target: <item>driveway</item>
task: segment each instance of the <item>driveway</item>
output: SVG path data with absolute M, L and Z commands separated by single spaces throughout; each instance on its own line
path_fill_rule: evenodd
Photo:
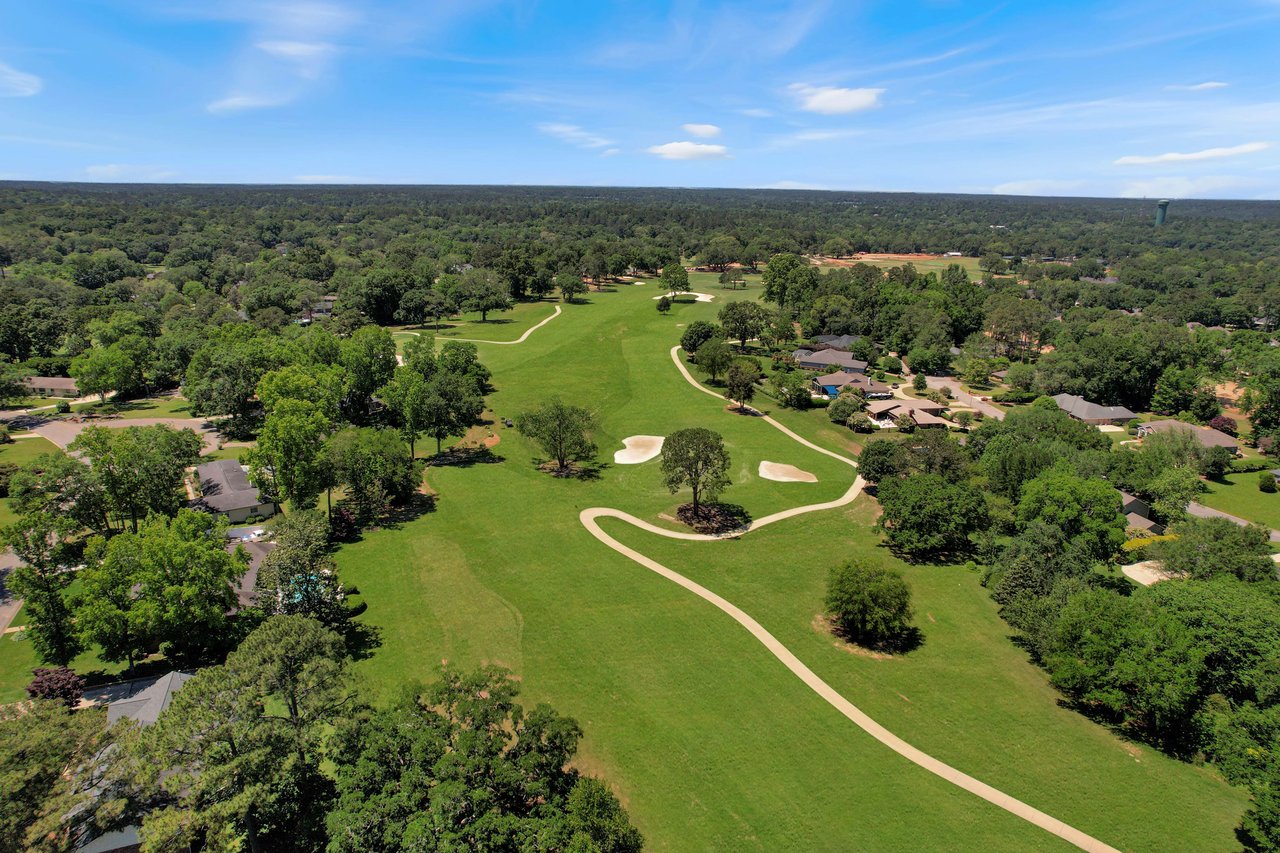
M 86 420 L 78 423 L 67 419 L 41 421 L 33 425 L 30 431 L 47 439 L 65 450 L 87 426 L 101 426 L 111 428 L 123 428 L 133 426 L 167 425 L 175 429 L 189 428 L 202 436 L 205 454 L 217 449 L 217 433 L 213 425 L 204 419 L 196 418 L 136 418 L 132 419 L 120 418 Z
M 985 417 L 1003 420 L 1006 415 L 1006 411 L 990 403 L 982 401 L 977 397 L 962 389 L 958 380 L 948 377 L 927 376 L 926 380 L 929 388 L 949 390 L 956 401 L 981 413 Z
M 1192 501 L 1187 508 L 1187 514 L 1197 518 L 1222 518 L 1230 521 L 1238 526 L 1245 527 L 1253 523 L 1247 520 L 1203 505 Z M 1280 543 L 1280 531 L 1272 529 L 1269 533 L 1270 542 Z

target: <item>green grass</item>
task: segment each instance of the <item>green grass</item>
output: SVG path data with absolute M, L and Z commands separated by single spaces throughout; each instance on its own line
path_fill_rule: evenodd
M 61 452 L 57 445 L 41 437 L 16 439 L 10 444 L 0 445 L 0 461 L 21 466 L 44 454 Z M 10 505 L 9 499 L 0 499 L 0 527 L 12 524 L 17 518 Z
M 553 315 L 556 302 L 549 298 L 541 301 L 517 303 L 511 311 L 499 312 L 490 312 L 488 322 L 481 322 L 479 312 L 465 313 L 441 322 L 439 332 L 431 322 L 420 326 L 408 326 L 390 327 L 399 349 L 416 333 L 433 334 L 443 340 L 454 338 L 473 338 L 491 341 L 515 341 L 531 327 Z M 579 303 L 609 294 L 598 294 L 591 292 L 580 298 Z M 563 305 L 565 311 L 585 307 L 584 304 Z
M 11 401 L 0 407 L 0 411 L 19 411 L 34 408 L 56 405 L 63 398 L 45 397 L 28 397 L 18 400 Z
M 588 535 L 576 516 L 587 506 L 617 507 L 659 524 L 686 496 L 671 496 L 661 485 L 657 463 L 606 467 L 597 481 L 558 480 L 534 470 L 538 450 L 512 430 L 497 426 L 499 463 L 429 470 L 428 481 L 440 494 L 434 513 L 366 536 L 337 554 L 342 577 L 369 607 L 362 619 L 381 630 L 382 647 L 359 665 L 372 697 L 384 697 L 405 681 L 430 679 L 438 664 L 504 663 L 520 675 L 526 702 L 547 701 L 580 720 L 586 734 L 578 763 L 614 784 L 653 850 L 1066 850 L 1054 838 L 909 764 L 868 737 L 806 688 L 733 621 L 682 589 L 609 550 Z M 760 620 L 824 678 L 894 731 L 946 761 L 1125 850 L 1204 851 L 1236 849 L 1232 831 L 1246 800 L 1209 770 L 1179 763 L 1123 739 L 1059 705 L 1060 697 L 1013 643 L 976 576 L 955 568 L 902 565 L 877 544 L 869 502 L 794 519 L 732 542 L 676 543 L 606 520 L 609 533 L 726 596 Z M 724 292 L 695 278 L 694 288 L 717 294 L 711 304 L 678 303 L 666 317 L 653 310 L 653 285 L 594 294 L 518 347 L 479 346 L 497 389 L 488 402 L 497 417 L 511 417 L 555 393 L 597 411 L 599 459 L 610 462 L 623 437 L 707 425 L 723 434 L 733 459 L 732 485 L 723 497 L 758 516 L 799 504 L 830 500 L 847 489 L 849 467 L 804 448 L 757 419 L 725 412 L 724 404 L 687 386 L 667 354 L 689 321 L 713 318 L 723 301 L 758 297 L 759 288 Z M 890 562 L 904 570 L 913 588 L 925 645 L 905 658 L 877 661 L 838 649 L 812 626 L 830 566 L 853 556 Z M 756 401 L 791 428 L 832 449 L 855 450 L 858 436 L 829 424 L 823 411 L 781 412 L 767 398 Z M 760 460 L 795 464 L 818 475 L 818 484 L 773 483 L 754 475 Z
M 128 401 L 81 404 L 73 407 L 74 411 L 81 414 L 91 413 L 101 415 L 117 415 L 123 419 L 146 418 L 189 418 L 194 417 L 190 412 L 190 404 L 185 398 L 172 396 L 165 396 Z
M 1224 482 L 1206 481 L 1208 490 L 1197 498 L 1198 502 L 1208 506 L 1272 528 L 1280 528 L 1280 493 L 1265 493 L 1258 490 L 1259 472 L 1227 474 Z

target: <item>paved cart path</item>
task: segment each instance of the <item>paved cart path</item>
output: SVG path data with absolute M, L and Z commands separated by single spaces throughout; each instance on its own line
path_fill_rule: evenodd
M 1090 853 L 1119 853 L 1115 848 L 919 750 L 881 725 L 835 690 L 810 669 L 792 652 L 745 611 L 705 587 L 612 538 L 600 528 L 599 518 L 615 518 L 651 533 L 673 539 L 692 541 L 710 541 L 739 536 L 767 525 L 806 513 L 841 507 L 849 504 L 862 492 L 864 482 L 859 475 L 845 494 L 834 501 L 797 507 L 769 515 L 729 534 L 705 535 L 664 529 L 617 509 L 602 507 L 583 509 L 579 520 L 594 537 L 618 553 L 690 591 L 734 619 L 812 690 L 865 732 L 909 761 Z M 760 418 L 803 445 L 857 468 L 853 460 L 811 443 L 770 417 Z M 688 382 L 702 392 L 721 399 L 725 397 L 699 384 L 679 359 L 679 346 L 670 350 L 673 361 Z

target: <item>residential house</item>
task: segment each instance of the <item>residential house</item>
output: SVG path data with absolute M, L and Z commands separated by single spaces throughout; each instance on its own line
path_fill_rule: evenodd
M 1236 439 L 1225 433 L 1206 426 L 1199 426 L 1171 419 L 1167 419 L 1143 423 L 1138 426 L 1137 433 L 1141 439 L 1154 434 L 1175 431 L 1190 433 L 1204 448 L 1225 447 L 1237 455 L 1239 452 L 1239 445 Z
M 1062 393 L 1052 396 L 1055 403 L 1072 418 L 1092 425 L 1122 424 L 1137 417 L 1135 413 L 1123 406 L 1103 406 L 1086 400 L 1079 396 Z
M 813 381 L 814 394 L 833 399 L 845 390 L 858 390 L 868 400 L 892 398 L 892 391 L 888 386 L 861 374 L 841 371 L 817 377 Z
M 1125 517 L 1128 528 L 1148 532 L 1155 535 L 1163 535 L 1164 527 L 1150 518 L 1150 506 L 1143 500 L 1122 490 L 1116 489 L 1122 501 L 1121 511 Z
M 838 336 L 828 335 L 823 335 L 817 336 L 812 339 L 814 343 L 826 345 L 828 347 L 839 349 L 846 349 L 854 343 L 862 338 L 856 335 L 843 334 Z
M 75 379 L 64 377 L 53 377 L 31 376 L 22 379 L 23 384 L 29 388 L 33 396 L 63 398 L 73 399 L 81 396 Z
M 265 498 L 250 482 L 245 468 L 234 460 L 218 460 L 200 465 L 196 468 L 201 498 L 194 505 L 214 513 L 224 515 L 233 523 L 242 523 L 252 518 L 270 517 L 277 509 L 275 503 Z
M 85 697 L 107 703 L 107 725 L 125 719 L 132 720 L 142 727 L 153 725 L 162 712 L 170 706 L 173 697 L 194 674 L 185 672 L 173 671 L 157 678 L 140 679 L 106 687 L 96 696 Z M 136 853 L 140 843 L 138 826 L 129 826 L 122 829 L 108 832 L 83 842 L 76 847 L 77 853 Z
M 866 361 L 855 359 L 850 353 L 838 350 L 828 349 L 815 351 L 806 349 L 798 349 L 793 354 L 796 364 L 802 368 L 818 370 L 842 370 L 846 372 L 866 373 L 868 365 Z
M 871 402 L 867 408 L 867 413 L 879 428 L 895 428 L 899 417 L 905 415 L 911 418 L 918 427 L 947 427 L 950 423 L 940 416 L 946 407 L 928 400 L 908 400 L 895 398 Z

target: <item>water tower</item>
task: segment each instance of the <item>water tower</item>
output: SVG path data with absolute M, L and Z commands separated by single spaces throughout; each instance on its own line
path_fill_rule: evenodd
M 1167 199 L 1158 200 L 1155 221 L 1156 226 L 1164 225 L 1166 220 L 1168 207 L 1171 202 Z

